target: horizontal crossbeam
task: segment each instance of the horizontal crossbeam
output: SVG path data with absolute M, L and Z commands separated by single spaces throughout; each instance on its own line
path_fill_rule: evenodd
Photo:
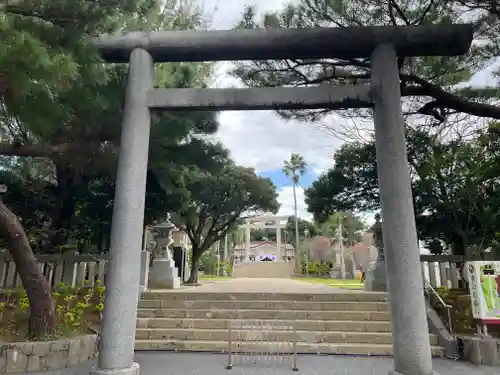
M 263 222 L 267 221 L 284 220 L 288 220 L 290 216 L 256 216 L 252 217 L 249 217 L 244 220 L 257 221 L 263 221 Z
M 376 46 L 385 43 L 394 44 L 399 56 L 452 56 L 467 53 L 472 41 L 473 30 L 471 25 L 448 25 L 356 27 L 343 28 L 339 27 L 331 28 L 281 29 L 270 28 L 245 30 L 174 31 L 136 32 L 122 35 L 103 36 L 93 41 L 107 62 L 128 62 L 130 54 L 135 48 L 142 48 L 150 52 L 155 62 L 248 60 L 338 58 L 344 59 L 369 57 Z
M 148 95 L 148 104 L 151 109 L 183 110 L 271 110 L 316 109 L 334 109 L 371 107 L 373 102 L 370 93 L 371 89 L 369 85 L 347 86 L 339 86 L 322 85 L 313 87 L 234 88 L 224 89 L 156 89 L 150 91 Z

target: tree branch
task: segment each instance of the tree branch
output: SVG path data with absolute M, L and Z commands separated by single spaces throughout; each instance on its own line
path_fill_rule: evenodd
M 431 83 L 421 78 L 414 75 L 409 75 L 401 74 L 401 79 L 407 82 L 414 82 L 419 86 L 408 86 L 402 88 L 402 96 L 427 96 L 431 97 L 435 100 L 424 105 L 426 111 L 434 108 L 443 107 L 476 116 L 481 117 L 488 117 L 498 119 L 500 119 L 500 107 L 485 103 L 480 103 L 471 101 L 457 95 L 447 92 L 439 86 Z

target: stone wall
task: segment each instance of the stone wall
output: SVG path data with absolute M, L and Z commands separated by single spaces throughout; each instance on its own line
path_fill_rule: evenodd
M 0 344 L 0 374 L 9 373 L 21 373 L 35 371 L 65 368 L 88 360 L 94 357 L 97 353 L 97 335 L 83 335 L 77 337 L 52 341 L 10 343 L 6 344 Z
M 462 359 L 469 361 L 469 362 L 477 365 L 500 366 L 500 340 L 492 337 L 476 335 L 477 336 L 467 336 L 459 337 L 459 341 L 461 342 L 462 350 Z

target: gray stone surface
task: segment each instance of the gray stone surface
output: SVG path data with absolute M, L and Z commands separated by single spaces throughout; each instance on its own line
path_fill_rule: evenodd
M 95 369 L 90 373 L 93 375 L 139 375 L 140 373 L 140 367 L 138 363 L 133 362 L 131 366 L 127 368 L 115 369 Z
M 460 354 L 457 341 L 454 335 L 451 334 L 446 326 L 437 313 L 428 301 L 426 301 L 426 308 L 427 312 L 428 322 L 430 333 L 436 334 L 438 338 L 438 345 L 442 347 L 447 358 L 459 358 Z
M 173 110 L 195 110 L 199 109 L 220 110 L 265 110 L 327 108 L 332 109 L 344 108 L 348 105 L 352 108 L 370 107 L 373 103 L 370 96 L 370 85 L 342 86 L 336 86 L 324 85 L 315 87 L 277 87 L 255 88 L 202 89 L 194 88 L 170 89 L 156 89 L 149 92 L 148 101 L 150 108 Z
M 468 337 L 461 337 L 463 344 L 463 355 L 465 359 L 474 364 L 482 364 L 492 366 L 500 366 L 500 340 L 486 336 L 470 336 Z
M 431 358 L 426 309 L 414 212 L 405 138 L 405 121 L 402 114 L 399 72 L 396 50 L 391 44 L 377 46 L 372 55 L 371 62 L 371 82 L 373 89 L 376 154 L 383 224 L 383 236 L 390 309 L 392 315 L 395 370 L 406 375 L 432 375 L 433 371 Z
M 178 270 L 175 266 L 174 260 L 168 258 L 160 257 L 153 260 L 153 264 L 151 268 L 150 275 L 149 288 L 154 289 L 179 289 L 181 285 L 180 277 L 179 279 L 178 274 Z
M 96 343 L 97 335 L 85 335 L 77 337 L 52 341 L 38 342 L 26 342 L 12 343 L 0 345 L 0 374 L 5 373 L 23 373 L 42 370 L 53 369 L 62 369 L 87 361 L 95 356 L 97 349 Z
M 131 32 L 124 35 L 105 35 L 94 41 L 104 59 L 110 62 L 127 62 L 130 54 L 136 48 L 143 48 L 151 52 L 156 62 L 253 60 L 280 59 L 351 58 L 368 57 L 378 43 L 394 43 L 400 56 L 448 56 L 464 54 L 470 47 L 473 36 L 473 25 L 441 25 L 437 25 L 387 27 L 299 28 L 275 28 L 244 30 L 213 30 L 179 31 Z
M 366 273 L 366 278 L 364 286 L 364 290 L 367 291 L 383 292 L 387 292 L 387 279 L 386 274 L 387 276 L 385 261 L 386 260 L 380 259 L 376 261 Z
M 137 353 L 135 359 L 140 365 L 140 375 L 221 375 L 225 374 L 232 375 L 283 375 L 292 373 L 291 367 L 284 365 L 274 365 L 261 363 L 241 365 L 234 365 L 233 370 L 225 370 L 227 355 L 217 354 L 183 353 Z M 310 375 L 387 375 L 393 366 L 393 358 L 375 358 L 307 355 L 303 355 L 298 357 L 299 374 Z M 434 360 L 434 371 L 440 375 L 500 375 L 500 368 L 470 365 L 466 363 L 446 360 Z M 88 375 L 94 365 L 93 361 L 71 369 L 32 373 L 34 375 Z
M 252 298 L 258 299 L 254 294 L 273 294 L 277 293 L 284 294 L 294 294 L 296 298 L 302 298 L 299 296 L 304 296 L 322 294 L 332 295 L 342 293 L 363 293 L 363 291 L 337 288 L 322 284 L 311 283 L 295 279 L 269 278 L 235 278 L 226 280 L 206 282 L 208 281 L 202 281 L 200 286 L 194 287 L 184 286 L 177 290 L 155 290 L 155 292 L 161 292 L 182 295 L 183 300 L 186 294 L 201 294 L 205 295 L 210 294 L 210 299 L 227 299 L 228 294 L 242 293 L 246 293 L 254 295 Z M 145 299 L 152 299 L 148 297 Z
M 139 297 L 141 254 L 146 183 L 151 115 L 146 103 L 147 91 L 153 87 L 154 73 L 154 64 L 152 58 L 145 50 L 136 49 L 130 56 L 129 73 L 124 111 L 112 221 L 111 242 L 106 277 L 106 292 L 101 335 L 99 363 L 101 369 L 127 368 L 132 365 L 134 350 L 134 340 L 137 311 L 136 307 Z

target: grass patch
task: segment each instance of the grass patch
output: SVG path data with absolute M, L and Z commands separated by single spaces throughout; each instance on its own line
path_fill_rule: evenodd
M 349 279 L 350 280 L 336 279 L 327 278 L 307 277 L 298 277 L 293 279 L 297 280 L 317 284 L 325 285 L 337 288 L 352 289 L 362 289 L 364 286 L 364 284 L 357 280 Z
M 230 276 L 225 276 L 207 275 L 202 275 L 204 276 L 199 276 L 199 280 L 215 281 L 222 280 L 228 280 L 233 278 Z

